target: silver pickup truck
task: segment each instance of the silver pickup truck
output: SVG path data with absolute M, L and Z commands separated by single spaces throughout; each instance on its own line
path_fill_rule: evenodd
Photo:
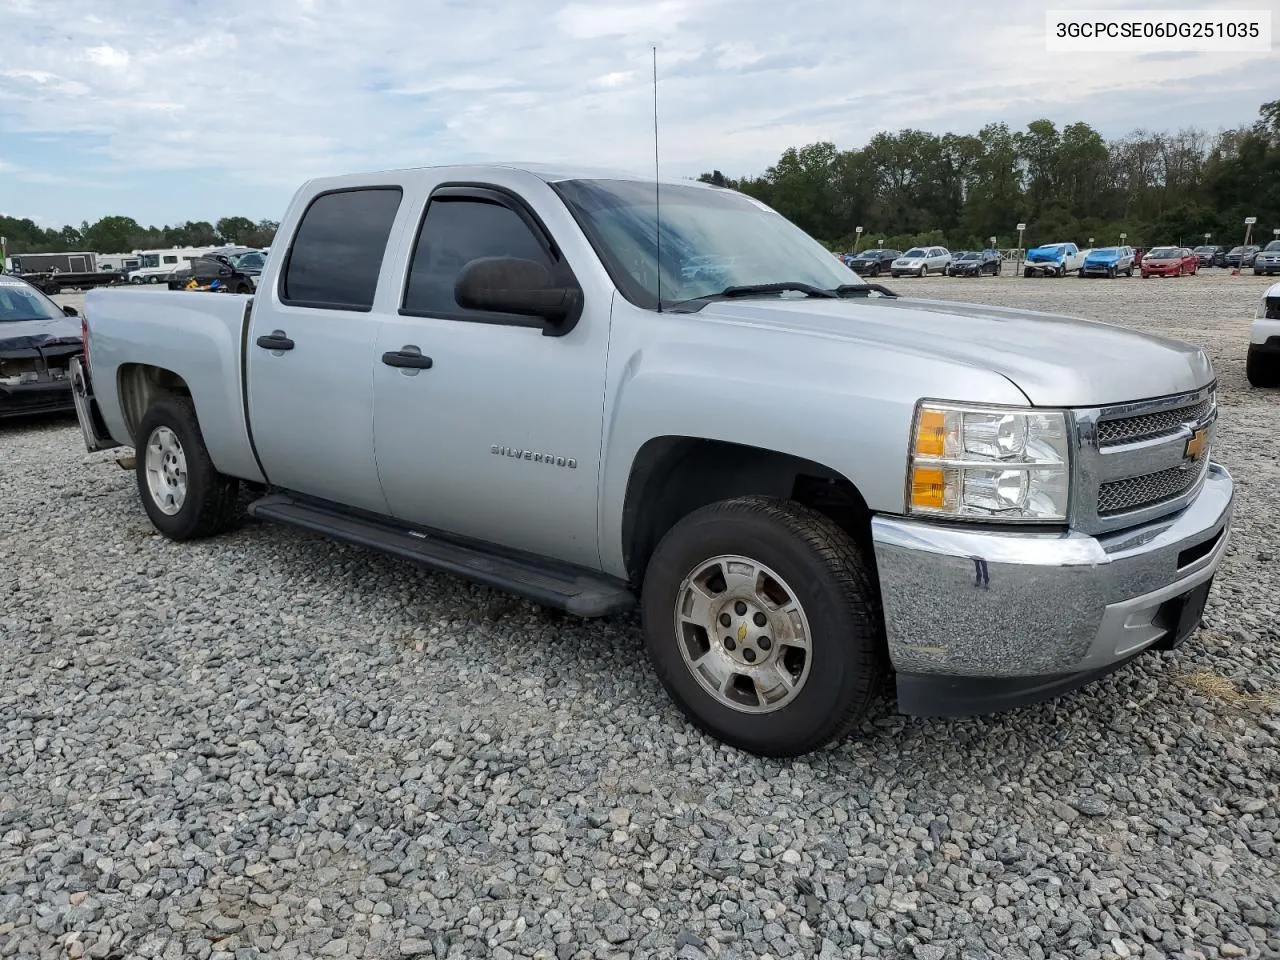
M 133 447 L 141 504 L 157 529 L 175 541 L 216 534 L 236 524 L 240 486 L 250 488 L 249 515 L 300 527 L 482 582 L 586 618 L 639 610 L 647 652 L 668 693 L 694 724 L 731 745 L 763 755 L 796 756 L 833 741 L 856 725 L 891 679 L 902 713 L 964 716 L 1060 695 L 1150 649 L 1176 647 L 1195 630 L 1228 539 L 1233 480 L 1210 456 L 1217 414 L 1214 369 L 1201 349 L 1104 324 L 1039 313 L 903 297 L 861 278 L 775 211 L 730 189 L 597 171 L 487 165 L 409 169 L 309 181 L 295 194 L 254 295 L 101 290 L 86 295 L 84 360 L 73 368 L 74 397 L 88 450 Z

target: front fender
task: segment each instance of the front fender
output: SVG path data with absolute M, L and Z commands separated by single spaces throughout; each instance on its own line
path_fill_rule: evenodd
M 873 511 L 897 514 L 904 510 L 907 451 L 915 404 L 923 396 L 1023 406 L 1029 400 L 1007 377 L 985 370 L 908 351 L 756 328 L 704 324 L 688 316 L 637 312 L 639 317 L 615 317 L 615 340 L 610 352 L 603 431 L 599 521 L 602 565 L 611 573 L 624 578 L 627 569 L 623 542 L 623 511 L 630 474 L 638 452 L 651 439 L 667 436 L 688 437 L 746 445 L 813 461 L 849 479 Z

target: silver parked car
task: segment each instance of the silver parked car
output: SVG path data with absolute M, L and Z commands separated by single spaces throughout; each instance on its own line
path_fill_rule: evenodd
M 905 275 L 925 276 L 932 272 L 944 273 L 952 258 L 951 254 L 945 247 L 937 246 L 914 247 L 892 262 L 891 275 L 895 278 Z

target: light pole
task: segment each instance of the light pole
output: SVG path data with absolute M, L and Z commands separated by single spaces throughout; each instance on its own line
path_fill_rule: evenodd
M 1246 227 L 1246 231 L 1244 241 L 1244 246 L 1247 247 L 1250 243 L 1252 230 L 1252 226 L 1256 223 L 1257 217 L 1247 217 L 1244 221 Z M 1236 276 L 1240 275 L 1241 269 L 1244 265 L 1243 263 L 1245 254 L 1242 249 L 1241 258 L 1235 269 L 1233 269 L 1232 276 Z
M 1023 233 L 1026 227 L 1026 222 L 1021 222 L 1016 225 L 1018 233 L 1018 251 L 1017 269 L 1020 274 L 1022 267 L 1023 245 Z
M 1127 238 L 1127 232 L 1121 232 L 1119 236 L 1120 236 L 1120 245 L 1123 246 L 1125 245 L 1125 241 Z
M 863 226 L 855 226 L 855 232 L 856 236 L 855 241 L 854 255 L 858 253 L 860 242 L 860 238 L 863 231 Z

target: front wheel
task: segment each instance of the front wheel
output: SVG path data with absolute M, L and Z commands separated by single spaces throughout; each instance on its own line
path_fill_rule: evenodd
M 205 446 L 192 401 L 186 396 L 166 395 L 154 401 L 142 418 L 137 431 L 136 480 L 144 509 L 153 525 L 167 538 L 178 541 L 212 536 L 230 529 L 237 520 L 238 481 L 216 471 Z
M 868 712 L 887 675 L 881 614 L 869 561 L 852 537 L 821 513 L 790 501 L 751 495 L 711 504 L 685 517 L 664 536 L 649 562 L 643 587 L 642 614 L 646 651 L 665 689 L 691 723 L 731 746 L 762 756 L 789 757 L 805 754 L 846 735 Z
M 919 269 L 918 276 L 922 278 L 928 275 L 929 269 L 927 265 L 922 265 Z

